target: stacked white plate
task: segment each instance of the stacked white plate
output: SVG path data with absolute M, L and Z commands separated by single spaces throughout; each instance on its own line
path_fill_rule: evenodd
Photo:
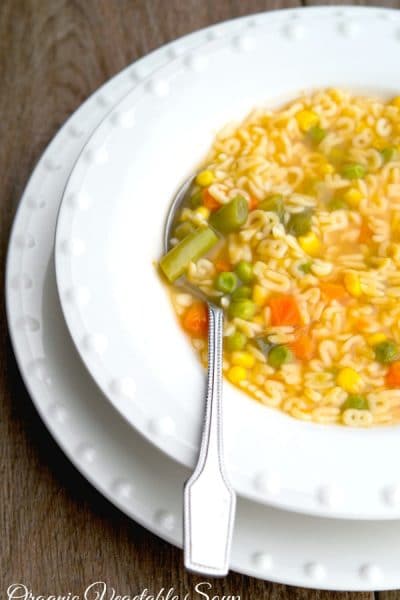
M 396 58 L 400 47 L 400 15 L 393 10 L 330 7 L 273 12 L 238 19 L 197 32 L 159 49 L 123 71 L 87 100 L 56 135 L 37 165 L 22 198 L 10 240 L 6 286 L 9 325 L 17 360 L 30 394 L 47 427 L 74 464 L 106 496 L 125 513 L 171 543 L 182 545 L 182 487 L 195 460 L 201 425 L 204 374 L 175 321 L 167 295 L 152 264 L 160 256 L 163 221 L 175 189 L 202 159 L 217 129 L 232 118 L 240 118 L 258 104 L 275 105 L 308 89 L 334 85 L 383 95 L 399 93 L 400 79 Z M 231 568 L 260 578 L 309 587 L 351 590 L 400 588 L 397 554 L 400 549 L 400 479 L 397 466 L 400 438 L 398 427 L 360 431 L 302 423 L 255 403 L 226 384 L 224 389 L 228 467 L 239 496 Z

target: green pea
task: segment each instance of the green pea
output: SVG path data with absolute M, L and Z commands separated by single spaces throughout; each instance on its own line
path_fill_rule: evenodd
M 397 159 L 398 155 L 397 149 L 394 147 L 388 147 L 381 150 L 380 153 L 384 161 L 385 162 L 389 162 L 393 160 Z
M 229 294 L 233 292 L 237 286 L 238 279 L 235 273 L 231 272 L 222 272 L 217 275 L 214 281 L 214 285 L 215 289 L 224 293 L 225 294 Z
M 174 238 L 175 236 L 178 240 L 182 240 L 185 237 L 191 233 L 195 232 L 195 226 L 190 222 L 188 220 L 177 225 L 174 231 Z
M 318 125 L 311 127 L 307 132 L 307 136 L 310 141 L 314 144 L 317 145 L 326 137 L 327 133 L 327 131 L 319 126 L 320 125 Z
M 252 292 L 252 288 L 248 286 L 240 286 L 235 290 L 233 291 L 231 297 L 232 301 L 234 301 L 242 299 L 246 299 L 251 298 Z
M 239 230 L 242 225 L 246 222 L 248 215 L 248 203 L 244 197 L 238 195 L 211 215 L 209 222 L 212 227 L 221 233 L 226 234 Z
M 256 311 L 256 305 L 252 300 L 248 299 L 241 299 L 233 301 L 229 306 L 228 311 L 229 317 L 234 318 L 240 318 L 246 320 L 250 320 L 254 315 Z
M 349 409 L 365 410 L 369 410 L 369 404 L 367 399 L 364 395 L 350 394 L 344 402 L 341 407 L 342 411 Z
M 398 358 L 399 353 L 397 345 L 393 341 L 387 340 L 381 342 L 377 344 L 373 347 L 375 353 L 375 357 L 378 362 L 385 364 L 390 363 L 394 361 Z
M 275 368 L 279 368 L 283 364 L 287 363 L 293 359 L 293 354 L 287 346 L 281 345 L 277 345 L 272 347 L 268 355 L 268 361 L 269 365 Z
M 287 232 L 297 237 L 307 234 L 311 230 L 313 210 L 311 209 L 306 209 L 299 213 L 295 213 L 291 215 L 287 225 Z
M 342 176 L 350 180 L 359 179 L 365 177 L 367 172 L 366 168 L 362 165 L 358 163 L 348 163 L 343 166 L 342 171 Z
M 283 196 L 280 194 L 273 194 L 265 199 L 259 204 L 258 209 L 268 212 L 273 212 L 277 214 L 280 220 L 282 220 L 285 212 L 284 209 L 284 205 Z
M 236 274 L 243 283 L 250 283 L 253 279 L 254 276 L 252 264 L 246 261 L 242 260 L 237 264 L 235 268 L 235 272 Z
M 188 201 L 190 208 L 194 209 L 198 207 L 202 204 L 202 190 L 200 189 L 190 196 L 189 200 Z
M 309 274 L 311 271 L 312 262 L 311 261 L 307 261 L 309 262 L 303 263 L 300 266 L 299 264 L 299 269 L 305 274 Z
M 330 212 L 343 209 L 348 209 L 349 207 L 345 200 L 341 198 L 337 197 L 331 200 L 327 203 L 327 207 Z
M 236 331 L 225 339 L 225 346 L 228 351 L 231 352 L 243 350 L 247 342 L 247 338 L 244 333 L 240 332 L 241 331 Z

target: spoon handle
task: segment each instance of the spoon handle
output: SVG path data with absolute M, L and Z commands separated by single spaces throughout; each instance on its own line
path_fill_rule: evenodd
M 208 376 L 205 415 L 199 457 L 194 472 L 185 485 L 184 496 L 184 560 L 186 568 L 197 573 L 224 577 L 228 572 L 230 551 L 235 513 L 236 499 L 235 493 L 228 481 L 225 472 L 223 445 L 222 401 L 223 313 L 221 308 L 208 304 L 209 320 L 208 347 Z

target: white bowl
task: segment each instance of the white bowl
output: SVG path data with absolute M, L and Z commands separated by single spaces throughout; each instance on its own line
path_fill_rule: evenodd
M 265 103 L 271 107 L 310 89 L 336 86 L 387 96 L 400 92 L 398 61 L 400 22 L 397 12 L 363 8 L 323 9 L 284 11 L 273 18 L 269 14 L 238 20 L 236 30 L 225 35 L 223 26 L 211 31 L 197 47 L 172 53 L 169 62 L 143 80 L 113 109 L 86 145 L 68 181 L 59 217 L 55 249 L 58 287 L 65 317 L 75 344 L 93 378 L 126 419 L 166 453 L 188 466 L 194 465 L 202 421 L 204 374 L 188 342 L 177 325 L 169 299 L 153 265 L 161 253 L 161 235 L 168 206 L 178 185 L 195 168 L 209 147 L 216 131 L 231 118 L 242 118 L 252 107 Z M 359 430 L 304 423 L 256 403 L 226 382 L 224 389 L 228 459 L 234 485 L 240 494 L 283 508 L 327 516 L 367 519 L 389 519 L 400 517 L 400 477 L 397 464 L 400 451 L 400 430 L 396 427 Z

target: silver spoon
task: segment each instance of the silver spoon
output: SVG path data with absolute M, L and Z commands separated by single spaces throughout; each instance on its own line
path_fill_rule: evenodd
M 205 412 L 199 456 L 196 466 L 184 489 L 184 564 L 188 570 L 210 576 L 225 576 L 228 572 L 236 503 L 236 495 L 227 477 L 225 468 L 223 443 L 222 395 L 223 325 L 223 310 L 214 304 L 198 289 L 184 279 L 178 283 L 191 293 L 207 303 L 209 317 L 207 390 Z M 165 253 L 170 249 L 171 232 L 174 225 L 177 213 L 180 210 L 195 176 L 191 176 L 179 189 L 171 205 L 165 225 L 163 241 Z

